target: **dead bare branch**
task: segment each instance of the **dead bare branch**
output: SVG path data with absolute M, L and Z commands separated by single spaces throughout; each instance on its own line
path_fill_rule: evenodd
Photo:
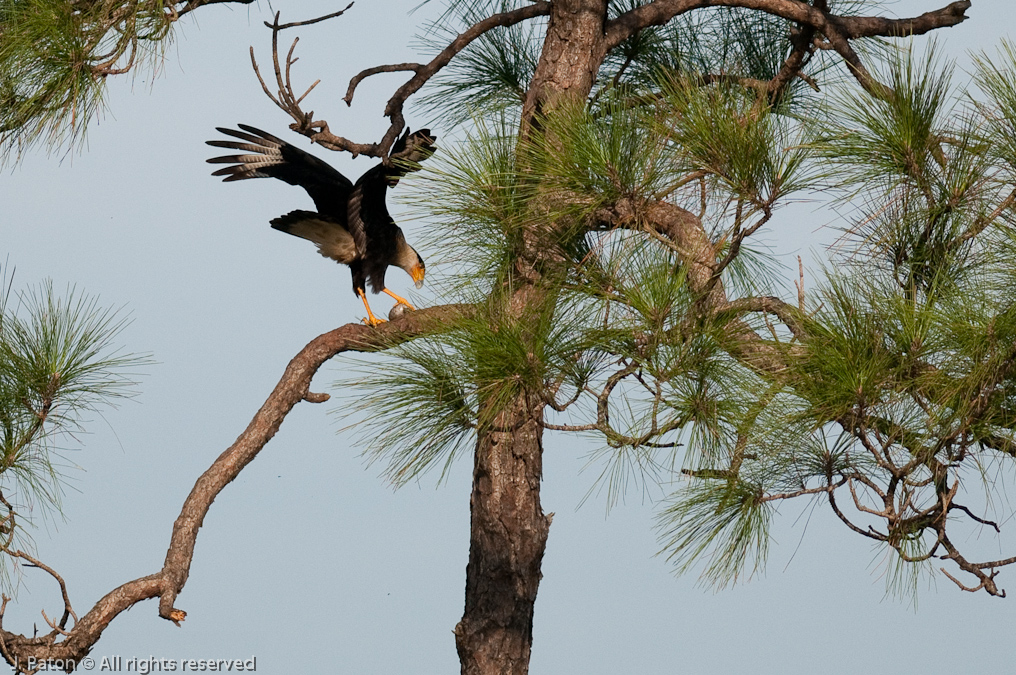
M 543 0 L 538 0 L 524 7 L 496 14 L 480 21 L 465 30 L 427 64 L 396 64 L 368 69 L 355 76 L 350 82 L 345 99 L 348 105 L 351 101 L 356 87 L 365 78 L 381 72 L 412 71 L 415 75 L 396 90 L 387 103 L 383 114 L 391 120 L 389 128 L 380 142 L 367 144 L 354 142 L 332 133 L 327 122 L 322 120 L 313 120 L 313 113 L 305 113 L 294 103 L 299 101 L 292 94 L 291 84 L 280 81 L 280 92 L 286 90 L 291 102 L 279 95 L 285 105 L 279 106 L 296 121 L 290 128 L 308 137 L 314 142 L 328 149 L 349 151 L 355 156 L 361 154 L 386 159 L 390 149 L 405 127 L 403 109 L 407 100 L 473 41 L 494 28 L 510 26 L 532 18 L 549 14 L 551 4 Z M 268 24 L 273 31 L 273 53 L 276 64 L 278 63 L 277 47 L 278 15 L 274 24 Z
M 397 64 L 383 65 L 365 69 L 356 75 L 350 80 L 345 97 L 343 99 L 348 106 L 351 104 L 356 88 L 362 80 L 379 73 L 386 73 L 406 71 L 412 71 L 418 73 L 424 66 L 418 63 L 403 63 Z
M 961 590 L 969 592 L 976 592 L 985 587 L 985 582 L 982 580 L 976 587 L 967 587 L 955 577 L 951 575 L 944 567 L 939 569 L 945 576 L 956 584 Z
M 254 48 L 250 48 L 252 66 L 263 90 L 273 103 L 291 117 L 294 121 L 290 128 L 333 150 L 347 150 L 355 156 L 365 154 L 378 157 L 378 144 L 359 144 L 330 133 L 327 122 L 314 121 L 314 111 L 304 112 L 300 106 L 302 102 L 321 80 L 317 80 L 311 84 L 302 95 L 297 96 L 293 87 L 291 72 L 292 66 L 298 59 L 293 57 L 299 38 L 294 39 L 287 53 L 284 69 L 280 61 L 278 47 L 278 34 L 284 28 L 302 24 L 307 22 L 294 22 L 290 24 L 279 24 L 280 13 L 276 12 L 273 23 L 264 22 L 272 31 L 272 61 L 276 78 L 277 93 L 272 92 L 262 76 L 255 57 Z M 339 16 L 346 10 L 310 21 L 315 22 Z
M 279 30 L 279 31 L 294 27 L 310 25 L 341 16 L 356 3 L 350 2 L 345 8 L 336 12 L 308 20 L 292 22 L 279 25 L 263 22 L 266 27 Z M 278 20 L 278 12 L 275 19 Z
M 996 522 L 978 517 L 966 507 L 955 503 L 950 505 L 951 510 L 953 508 L 961 510 L 967 514 L 973 520 L 983 525 L 991 526 L 997 533 L 1001 532 L 999 525 Z
M 797 290 L 798 304 L 799 309 L 803 314 L 806 310 L 804 276 L 802 256 L 797 256 L 799 265 L 799 280 L 795 280 L 795 286 Z
M 38 560 L 22 551 L 18 550 L 13 552 L 7 552 L 11 557 L 23 559 L 33 566 L 46 572 L 56 580 L 59 586 L 64 604 L 64 611 L 58 626 L 61 629 L 65 628 L 69 618 L 73 618 L 77 624 L 78 618 L 72 607 L 65 581 L 56 571 Z

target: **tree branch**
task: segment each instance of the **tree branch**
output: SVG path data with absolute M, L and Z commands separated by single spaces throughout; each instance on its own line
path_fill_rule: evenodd
M 970 0 L 959 0 L 941 9 L 906 19 L 889 19 L 878 17 L 839 16 L 828 13 L 823 6 L 813 6 L 800 0 L 657 0 L 629 11 L 606 23 L 604 44 L 604 54 L 648 26 L 665 24 L 675 17 L 695 9 L 707 7 L 738 7 L 762 11 L 813 29 L 826 36 L 829 47 L 839 52 L 862 87 L 874 96 L 885 98 L 891 95 L 891 91 L 868 72 L 849 43 L 851 39 L 870 37 L 899 37 L 924 34 L 933 30 L 956 25 L 966 19 L 965 12 L 970 6 Z M 781 72 L 775 86 L 779 86 L 793 77 L 789 72 Z M 796 68 L 793 55 L 786 68 Z
M 280 25 L 264 22 L 266 27 L 274 29 L 282 30 L 294 27 L 310 25 L 343 15 L 347 11 L 355 4 L 351 1 L 344 9 L 322 16 L 308 20 L 292 22 Z M 276 22 L 278 17 L 277 13 Z
M 941 9 L 925 13 L 915 18 L 899 19 L 890 19 L 878 17 L 836 16 L 799 0 L 657 0 L 633 9 L 606 23 L 605 31 L 605 46 L 608 51 L 645 28 L 655 25 L 664 25 L 674 18 L 695 9 L 706 7 L 740 7 L 763 11 L 803 25 L 814 27 L 824 34 L 830 21 L 836 23 L 842 36 L 847 39 L 870 37 L 901 37 L 924 34 L 933 30 L 956 25 L 966 19 L 965 12 L 971 5 L 970 0 L 958 0 Z
M 773 296 L 757 296 L 753 297 L 743 298 L 732 301 L 719 312 L 738 314 L 751 312 L 775 315 L 791 332 L 794 336 L 802 340 L 808 337 L 804 322 L 804 316 L 801 310 Z
M 173 3 L 183 5 L 183 7 L 175 10 L 176 16 L 178 18 L 203 6 L 214 4 L 253 4 L 256 0 L 190 0 L 185 3 Z
M 894 19 L 879 17 L 833 17 L 843 28 L 846 37 L 850 39 L 869 37 L 906 37 L 925 34 L 933 30 L 954 26 L 967 19 L 964 12 L 972 6 L 970 0 L 960 0 L 951 3 L 942 9 L 931 11 L 914 18 Z
M 510 26 L 535 17 L 549 14 L 551 5 L 543 0 L 538 0 L 522 8 L 496 14 L 474 24 L 458 36 L 427 64 L 399 64 L 375 67 L 362 71 L 351 79 L 345 98 L 347 105 L 351 103 L 357 85 L 365 78 L 378 73 L 405 70 L 415 71 L 415 75 L 395 91 L 387 103 L 383 114 L 391 120 L 389 128 L 380 142 L 371 144 L 358 144 L 331 133 L 326 121 L 311 121 L 311 115 L 304 115 L 304 121 L 294 115 L 298 122 L 290 128 L 328 149 L 350 151 L 354 156 L 361 154 L 385 159 L 393 144 L 405 127 L 403 112 L 405 102 L 467 46 L 473 41 L 494 28 Z
M 412 71 L 418 73 L 424 68 L 423 64 L 415 63 L 402 63 L 398 64 L 383 65 L 365 69 L 356 75 L 350 80 L 345 97 L 343 99 L 348 106 L 350 107 L 356 88 L 362 80 L 379 73 L 387 73 L 405 71 Z
M 309 386 L 316 372 L 326 361 L 343 352 L 377 352 L 433 332 L 447 329 L 448 325 L 469 316 L 473 310 L 471 305 L 445 305 L 411 312 L 399 319 L 373 328 L 358 324 L 348 324 L 315 338 L 292 359 L 279 382 L 242 434 L 197 480 L 174 525 L 164 565 L 159 572 L 127 582 L 105 595 L 69 630 L 44 636 L 28 637 L 0 628 L 0 651 L 11 665 L 33 658 L 38 662 L 50 660 L 78 661 L 88 653 L 109 624 L 117 615 L 144 600 L 160 597 L 159 615 L 179 625 L 187 614 L 174 606 L 177 595 L 183 589 L 188 577 L 199 529 L 213 501 L 258 454 L 275 434 L 292 408 L 302 400 L 320 400 L 321 395 L 310 393 Z M 18 551 L 16 556 L 25 558 L 62 581 L 55 572 Z M 62 583 L 66 608 L 69 612 L 70 603 Z

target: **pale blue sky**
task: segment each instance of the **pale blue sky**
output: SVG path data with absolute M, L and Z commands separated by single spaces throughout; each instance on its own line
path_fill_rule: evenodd
M 84 153 L 64 158 L 32 152 L 18 168 L 0 175 L 0 258 L 17 267 L 16 287 L 52 278 L 59 289 L 70 283 L 130 312 L 134 320 L 121 339 L 130 350 L 151 353 L 157 363 L 145 369 L 138 399 L 95 420 L 68 459 L 77 464 L 65 502 L 67 519 L 37 531 L 39 557 L 65 575 L 78 614 L 117 584 L 161 569 L 172 523 L 195 479 L 244 428 L 295 353 L 315 335 L 362 316 L 346 270 L 316 255 L 311 245 L 271 230 L 268 219 L 311 203 L 300 190 L 270 180 L 224 185 L 208 175 L 214 127 L 249 123 L 308 147 L 262 93 L 249 67 L 247 47 L 267 56 L 269 7 L 207 7 L 185 22 L 154 86 L 144 78 L 111 80 L 108 115 L 90 131 Z M 190 579 L 176 605 L 189 613 L 181 629 L 157 617 L 156 602 L 145 602 L 115 620 L 93 652 L 93 657 L 258 658 L 259 673 L 451 673 L 459 670 L 451 630 L 462 614 L 471 460 L 459 461 L 446 484 L 435 489 L 433 476 L 394 493 L 360 457 L 354 434 L 340 433 L 333 403 L 298 406 L 266 449 L 215 502 L 200 533 Z M 959 592 L 947 579 L 920 594 L 917 609 L 885 597 L 878 554 L 821 508 L 801 514 L 806 503 L 784 505 L 776 524 L 767 574 L 717 594 L 697 586 L 695 575 L 675 578 L 657 552 L 651 500 L 633 494 L 606 517 L 602 498 L 576 509 L 597 471 L 580 472 L 591 444 L 552 433 L 546 440 L 543 508 L 555 512 L 536 611 L 532 672 L 538 674 L 910 673 L 1000 673 L 1008 670 L 1013 601 Z M 383 75 L 363 83 L 352 109 L 341 102 L 349 77 L 365 66 L 416 59 L 409 47 L 416 27 L 438 7 L 407 13 L 419 0 L 360 0 L 345 18 L 302 29 L 295 76 L 305 85 L 322 78 L 307 104 L 338 133 L 363 142 L 381 137 L 383 102 L 406 74 Z M 1009 0 L 974 0 L 968 23 L 939 33 L 945 51 L 962 59 L 967 49 L 991 48 L 1016 25 Z M 797 207 L 775 219 L 767 239 L 780 254 L 822 250 L 830 217 Z M 60 605 L 49 578 L 30 570 L 4 627 L 29 633 Z M 333 4 L 279 0 L 284 22 L 334 11 Z M 329 391 L 351 362 L 338 357 L 319 373 L 314 389 Z M 355 178 L 373 161 L 317 152 Z M 946 1 L 911 0 L 891 6 L 900 16 L 932 9 Z M 411 287 L 409 279 L 394 269 L 389 282 L 398 294 Z M 1016 571 L 1006 570 L 1001 585 L 1016 592 Z M 412 242 L 425 224 L 405 225 Z M 432 300 L 426 287 L 417 297 L 424 306 Z M 430 264 L 439 252 L 420 250 Z

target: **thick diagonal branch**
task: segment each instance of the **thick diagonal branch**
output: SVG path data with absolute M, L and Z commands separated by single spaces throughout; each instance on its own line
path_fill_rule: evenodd
M 39 662 L 50 660 L 78 661 L 90 651 L 108 625 L 117 615 L 144 600 L 160 596 L 159 615 L 178 624 L 187 614 L 173 606 L 188 577 L 198 532 L 213 501 L 261 451 L 278 430 L 286 417 L 296 404 L 304 400 L 319 402 L 327 397 L 309 392 L 311 380 L 324 362 L 343 352 L 369 352 L 380 351 L 434 331 L 447 329 L 448 325 L 471 314 L 470 305 L 445 305 L 413 312 L 395 321 L 373 328 L 358 324 L 349 324 L 315 338 L 292 359 L 279 382 L 248 426 L 228 449 L 224 451 L 198 479 L 186 500 L 174 525 L 164 565 L 159 572 L 123 584 L 104 596 L 56 643 L 53 635 L 28 637 L 0 628 L 0 643 L 4 657 L 13 665 L 12 658 L 26 664 L 30 657 Z

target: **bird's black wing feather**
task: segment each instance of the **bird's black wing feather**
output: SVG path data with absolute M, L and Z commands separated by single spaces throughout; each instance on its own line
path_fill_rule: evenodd
M 348 228 L 356 244 L 357 249 L 361 256 L 367 256 L 368 247 L 373 248 L 372 244 L 380 240 L 381 235 L 377 229 L 389 223 L 394 224 L 386 206 L 387 178 L 387 168 L 382 164 L 378 164 L 363 174 L 357 181 L 348 200 Z
M 347 202 L 354 186 L 345 176 L 324 161 L 262 130 L 243 124 L 238 124 L 243 131 L 217 127 L 218 132 L 244 141 L 220 140 L 207 141 L 207 145 L 242 151 L 249 154 L 230 155 L 212 158 L 207 162 L 233 165 L 215 171 L 212 175 L 224 177 L 225 182 L 262 177 L 273 177 L 304 188 L 312 198 L 319 212 L 342 218 L 346 218 Z
M 375 165 L 356 181 L 348 201 L 348 229 L 364 262 L 364 272 L 370 279 L 375 292 L 379 292 L 384 286 L 385 270 L 395 254 L 396 235 L 400 231 L 387 209 L 386 200 L 387 189 L 396 185 L 401 177 L 420 168 L 419 163 L 433 155 L 435 138 L 427 128 L 413 133 L 408 130 L 394 143 L 388 162 Z
M 409 173 L 420 169 L 420 162 L 424 161 L 434 154 L 437 136 L 431 134 L 429 129 L 422 129 L 412 133 L 407 127 L 405 134 L 395 142 L 389 157 L 390 165 L 386 171 L 390 188 L 394 187 L 402 177 Z

